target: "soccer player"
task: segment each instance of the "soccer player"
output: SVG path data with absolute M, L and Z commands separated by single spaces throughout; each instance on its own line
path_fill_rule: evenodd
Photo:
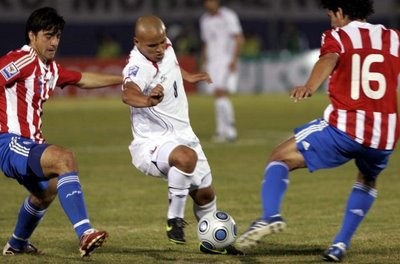
M 43 104 L 51 95 L 56 87 L 63 87 L 67 85 L 75 85 L 84 89 L 121 84 L 122 76 L 71 71 L 64 68 L 53 60 L 58 47 L 65 22 L 55 9 L 48 7 L 44 7 L 33 12 L 29 17 L 26 23 L 25 37 L 27 45 L 18 50 L 12 51 L 0 59 L 0 168 L 6 176 L 15 179 L 31 193 L 24 201 L 20 209 L 15 229 L 11 237 L 5 246 L 2 253 L 6 256 L 11 256 L 24 253 L 31 254 L 42 254 L 42 251 L 33 246 L 28 240 L 45 214 L 48 208 L 57 195 L 61 204 L 73 227 L 79 240 L 79 249 L 82 256 L 87 256 L 95 249 L 101 246 L 107 236 L 107 232 L 94 229 L 91 224 L 87 213 L 82 189 L 79 181 L 77 161 L 72 151 L 63 147 L 47 143 L 44 138 L 41 130 L 42 122 Z
M 371 207 L 377 196 L 376 182 L 378 176 L 386 167 L 400 134 L 397 100 L 398 77 L 400 72 L 400 51 L 399 47 L 400 33 L 396 30 L 388 29 L 381 25 L 370 24 L 366 20 L 373 12 L 373 0 L 321 0 L 322 6 L 326 9 L 333 29 L 323 33 L 319 59 L 316 63 L 305 85 L 294 87 L 290 94 L 296 102 L 312 96 L 321 85 L 325 79 L 330 78 L 328 92 L 330 102 L 322 117 L 295 129 L 292 137 L 276 147 L 269 158 L 265 171 L 261 194 L 263 211 L 260 219 L 253 222 L 248 230 L 237 239 L 238 248 L 253 247 L 263 236 L 284 230 L 286 225 L 280 213 L 281 203 L 289 182 L 288 172 L 301 168 L 307 168 L 311 172 L 320 169 L 337 167 L 353 159 L 358 170 L 356 180 L 349 195 L 341 228 L 333 240 L 332 245 L 323 253 L 323 260 L 338 262 L 342 260 L 354 234 Z
M 237 136 L 237 131 L 235 123 L 234 109 L 231 101 L 229 95 L 237 91 L 238 75 L 238 68 L 239 58 L 244 39 L 240 22 L 236 13 L 228 7 L 220 6 L 220 0 L 204 0 L 204 5 L 206 12 L 200 17 L 200 24 L 201 38 L 203 43 L 202 50 L 202 68 L 206 70 L 210 75 L 213 82 L 209 86 L 214 94 L 215 98 L 215 112 L 216 130 L 214 138 L 215 142 L 231 142 L 236 140 Z
M 180 68 L 176 55 L 170 41 L 167 37 L 164 24 L 157 16 L 150 16 L 139 17 L 135 25 L 134 47 L 131 52 L 129 60 L 123 71 L 124 80 L 122 98 L 123 102 L 129 105 L 131 110 L 131 127 L 134 138 L 129 147 L 133 165 L 142 173 L 167 180 L 169 203 L 167 215 L 167 236 L 173 243 L 182 244 L 186 242 L 184 231 L 185 224 L 184 217 L 185 205 L 189 194 L 193 200 L 193 210 L 197 221 L 207 213 L 216 210 L 216 198 L 212 185 L 212 176 L 208 162 L 199 141 L 190 124 L 188 112 L 188 103 L 183 84 L 183 79 L 190 82 L 205 81 L 211 81 L 207 73 L 189 73 Z M 205 253 L 224 254 L 242 254 L 232 246 L 220 251 L 214 251 L 200 244 L 200 250 Z

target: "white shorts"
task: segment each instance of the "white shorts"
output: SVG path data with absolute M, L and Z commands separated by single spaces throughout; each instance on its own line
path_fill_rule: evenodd
M 133 165 L 139 170 L 145 174 L 150 176 L 163 178 L 163 179 L 167 180 L 167 174 L 169 169 L 168 160 L 169 155 L 178 145 L 184 145 L 189 147 L 196 151 L 198 158 L 197 164 L 192 177 L 191 190 L 204 188 L 211 186 L 212 180 L 211 170 L 206 157 L 199 142 L 189 142 L 183 139 L 166 137 L 160 137 L 160 138 L 148 140 L 133 140 L 130 145 L 129 148 L 131 155 Z
M 237 91 L 238 81 L 238 71 L 230 71 L 228 67 L 229 62 L 225 62 L 221 60 L 215 61 L 208 61 L 206 70 L 211 77 L 212 83 L 207 86 L 206 91 L 208 93 L 213 93 L 217 89 L 221 89 L 226 91 L 230 93 L 234 93 Z

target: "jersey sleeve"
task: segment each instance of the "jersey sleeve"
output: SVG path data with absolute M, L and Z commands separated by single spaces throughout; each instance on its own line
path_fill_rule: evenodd
M 155 67 L 142 63 L 138 62 L 132 62 L 130 61 L 125 67 L 123 70 L 123 74 L 124 84 L 128 82 L 134 82 L 142 91 L 147 87 L 148 87 L 154 78 L 152 77 L 156 74 Z M 154 69 L 150 68 L 153 67 Z
M 63 88 L 68 85 L 72 85 L 76 84 L 81 80 L 82 76 L 81 72 L 70 70 L 67 69 L 59 65 L 57 65 L 59 74 L 59 77 L 56 85 L 62 88 Z
M 323 33 L 321 39 L 321 43 L 320 56 L 322 56 L 328 53 L 335 53 L 340 54 L 341 52 L 341 46 L 339 42 L 334 36 L 335 32 L 338 37 L 338 34 L 333 30 L 328 30 Z
M 240 22 L 238 17 L 237 14 L 232 11 L 228 11 L 227 14 L 226 19 L 228 20 L 228 24 L 227 22 L 229 32 L 233 35 L 237 35 L 242 33 L 242 30 Z
M 8 54 L 0 58 L 0 86 L 4 86 L 15 81 L 16 80 L 21 76 L 21 69 L 19 69 L 15 61 L 18 58 L 11 53 Z

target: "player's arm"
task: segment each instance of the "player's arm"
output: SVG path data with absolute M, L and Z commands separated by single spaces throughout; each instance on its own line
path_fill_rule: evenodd
M 149 95 L 145 95 L 137 84 L 133 82 L 127 82 L 123 85 L 122 96 L 122 102 L 131 106 L 139 108 L 155 106 L 161 102 L 164 96 L 163 92 L 164 88 L 159 84 L 154 87 L 151 91 Z
M 310 97 L 322 84 L 329 76 L 332 72 L 336 66 L 339 56 L 337 53 L 327 53 L 319 58 L 319 59 L 314 66 L 310 75 L 305 85 L 301 86 L 297 86 L 292 89 L 290 95 L 294 100 L 296 102 L 302 99 Z
M 122 75 L 118 75 L 99 73 L 86 72 L 82 72 L 82 76 L 80 80 L 76 85 L 81 88 L 86 89 L 98 88 L 112 86 L 122 84 L 123 79 Z
M 233 37 L 235 45 L 234 48 L 233 56 L 230 63 L 229 67 L 231 71 L 235 71 L 237 69 L 238 65 L 238 63 L 242 49 L 244 42 L 244 37 L 242 33 L 238 33 L 240 34 L 237 34 Z
M 207 83 L 211 83 L 212 81 L 208 73 L 205 72 L 191 73 L 188 72 L 181 67 L 180 70 L 181 70 L 182 78 L 186 81 L 190 83 L 195 83 L 201 81 L 206 81 Z
M 208 59 L 206 53 L 207 55 L 207 44 L 204 42 L 202 42 L 200 58 L 199 65 L 200 63 L 200 67 L 198 67 L 202 70 L 204 70 Z

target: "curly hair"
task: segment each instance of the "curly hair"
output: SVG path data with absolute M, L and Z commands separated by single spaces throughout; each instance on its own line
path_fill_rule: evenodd
M 343 14 L 348 16 L 350 20 L 365 19 L 370 15 L 374 13 L 373 2 L 373 0 L 321 0 L 321 6 L 326 9 L 336 12 L 340 8 L 343 10 Z

